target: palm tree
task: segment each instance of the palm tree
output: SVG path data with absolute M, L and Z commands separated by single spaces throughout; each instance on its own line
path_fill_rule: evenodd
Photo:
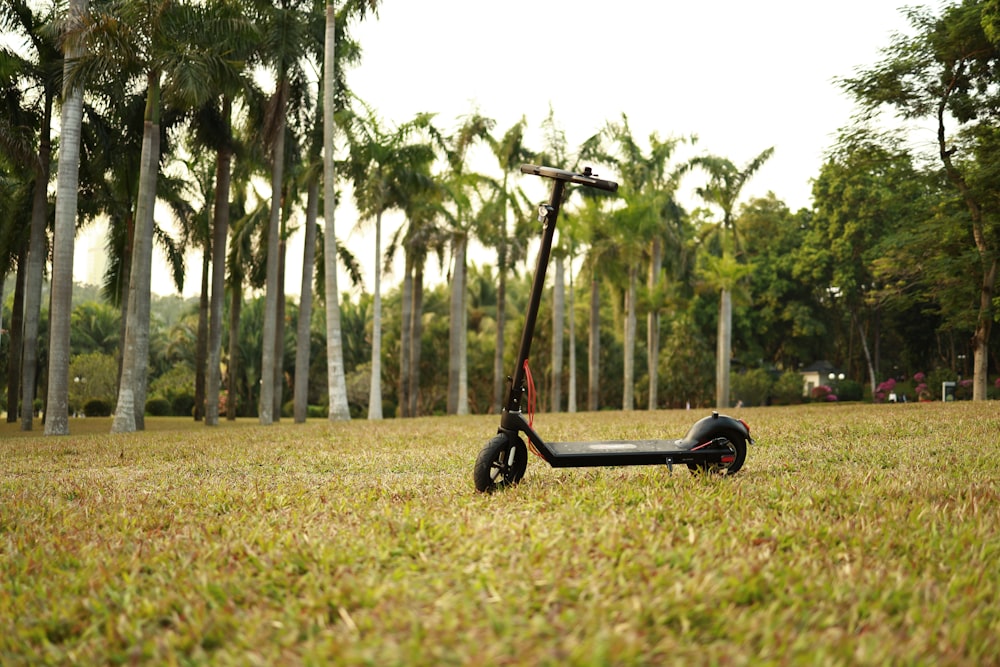
M 67 72 L 70 85 L 113 79 L 145 84 L 146 96 L 135 227 L 129 283 L 126 329 L 123 345 L 122 374 L 112 431 L 133 431 L 143 426 L 149 342 L 150 272 L 154 231 L 153 210 L 157 192 L 162 98 L 173 100 L 186 107 L 198 106 L 212 93 L 206 72 L 230 66 L 216 39 L 225 26 L 213 21 L 204 7 L 170 0 L 155 5 L 139 0 L 113 0 L 92 13 L 80 28 L 89 48 L 81 57 L 73 61 Z
M 561 410 L 561 396 L 564 338 L 564 329 L 568 321 L 569 346 L 567 411 L 577 412 L 576 398 L 574 298 L 573 289 L 573 263 L 579 232 L 576 217 L 566 210 L 561 217 L 561 222 L 552 253 L 554 263 L 553 286 L 552 361 L 550 409 L 554 412 Z M 561 167 L 569 163 L 568 144 L 564 131 L 556 124 L 554 110 L 550 105 L 549 113 L 542 125 L 544 136 L 544 153 L 536 158 L 541 162 Z M 566 265 L 569 269 L 569 285 L 568 300 L 565 285 Z
M 71 307 L 73 299 L 73 257 L 76 232 L 77 203 L 80 163 L 80 130 L 83 114 L 83 89 L 79 86 L 69 86 L 69 62 L 83 56 L 83 45 L 79 40 L 67 39 L 64 44 L 62 107 L 59 135 L 59 164 L 56 179 L 56 203 L 55 226 L 52 237 L 52 270 L 51 303 L 49 310 L 49 393 L 46 402 L 45 435 L 69 435 L 69 377 L 71 321 Z M 68 35 L 79 34 L 79 25 L 87 11 L 87 0 L 70 0 L 66 23 Z
M 392 237 L 386 254 L 387 258 L 393 256 L 397 247 L 402 246 L 404 253 L 404 273 L 401 291 L 400 375 L 398 393 L 400 417 L 416 417 L 419 391 L 423 304 L 423 279 L 425 263 L 431 250 L 435 250 L 443 262 L 447 236 L 440 222 L 443 212 L 441 202 L 444 192 L 432 182 L 429 164 L 426 171 L 411 181 L 410 187 L 400 193 L 402 199 L 400 204 L 405 216 L 405 224 Z
M 339 14 L 342 20 L 337 20 L 336 0 L 326 0 L 322 96 L 323 122 L 323 187 L 325 232 L 324 237 L 324 290 L 326 302 L 326 329 L 329 403 L 329 420 L 350 420 L 344 364 L 337 272 L 338 249 L 334 226 L 336 199 L 334 155 L 335 109 L 344 107 L 345 89 L 342 70 L 336 67 L 338 50 L 343 50 L 344 39 L 338 39 L 338 34 L 343 35 L 342 25 L 348 16 L 363 18 L 368 11 L 375 13 L 380 0 L 346 0 Z
M 15 65 L 0 71 L 2 86 L 0 97 L 4 112 L 0 115 L 0 162 L 4 169 L 4 200 L 13 214 L 5 217 L 0 224 L 2 231 L 2 251 L 5 267 L 17 267 L 15 276 L 14 299 L 9 328 L 10 337 L 7 386 L 8 400 L 7 420 L 11 423 L 17 421 L 21 379 L 21 355 L 24 345 L 24 310 L 28 247 L 31 231 L 31 217 L 32 201 L 39 188 L 32 188 L 32 178 L 37 170 L 22 166 L 35 164 L 37 155 L 33 134 L 28 128 L 37 127 L 40 121 L 35 108 L 25 100 L 25 86 L 20 74 L 22 70 L 34 69 L 31 62 L 10 54 L 5 50 L 1 54 Z M 0 9 L 0 25 L 17 30 L 22 20 L 13 9 L 14 5 L 2 5 Z
M 260 14 L 262 42 L 261 57 L 274 74 L 276 85 L 275 91 L 269 101 L 263 136 L 270 149 L 271 169 L 271 200 L 267 242 L 265 305 L 263 328 L 261 389 L 258 421 L 266 426 L 279 418 L 273 406 L 280 400 L 280 392 L 276 387 L 275 377 L 280 371 L 276 362 L 277 357 L 279 301 L 281 289 L 279 285 L 282 201 L 288 132 L 288 105 L 291 98 L 301 99 L 300 93 L 306 88 L 303 55 L 318 55 L 320 47 L 320 24 L 315 21 L 310 0 L 277 0 L 277 5 L 261 0 Z
M 564 319 L 566 323 L 569 342 L 568 346 L 567 411 L 571 413 L 577 412 L 578 408 L 576 380 L 576 344 L 574 262 L 582 246 L 582 232 L 578 215 L 567 214 L 562 217 L 559 234 L 559 244 L 554 253 L 557 258 L 564 257 L 564 261 L 568 267 L 568 287 L 564 304 L 566 314 Z M 557 337 L 554 330 L 553 338 L 554 344 Z M 554 310 L 559 307 L 554 302 Z
M 234 194 L 233 211 L 235 215 L 232 231 L 232 241 L 228 247 L 226 264 L 231 303 L 230 310 L 228 356 L 226 384 L 228 395 L 226 410 L 227 421 L 236 420 L 240 390 L 240 378 L 245 375 L 244 366 L 249 367 L 241 353 L 244 349 L 240 339 L 243 304 L 243 288 L 245 284 L 257 285 L 264 281 L 258 266 L 258 258 L 254 253 L 253 235 L 264 223 L 262 219 L 266 213 L 260 209 L 247 213 L 245 210 L 248 184 L 253 174 L 252 166 L 245 161 L 239 161 L 232 177 L 238 185 L 233 188 Z M 247 394 L 247 402 L 253 398 Z M 251 401 L 243 405 L 252 405 Z
M 600 298 L 601 284 L 606 272 L 614 267 L 614 263 L 608 261 L 615 253 L 615 245 L 603 206 L 604 199 L 591 196 L 583 197 L 583 204 L 578 213 L 587 251 L 584 262 L 584 268 L 589 274 L 589 297 L 588 386 L 587 409 L 592 412 L 600 409 Z
M 422 178 L 436 155 L 430 143 L 411 143 L 410 138 L 416 133 L 430 129 L 431 114 L 419 114 L 412 120 L 389 131 L 384 128 L 371 108 L 361 103 L 365 115 L 351 113 L 348 125 L 348 133 L 350 140 L 350 157 L 347 167 L 353 183 L 356 203 L 363 216 L 374 221 L 375 231 L 375 252 L 373 298 L 372 365 L 368 417 L 372 420 L 382 419 L 381 362 L 381 324 L 382 216 L 389 209 L 402 207 L 413 180 Z
M 498 414 L 502 407 L 505 370 L 503 366 L 504 336 L 506 317 L 506 288 L 508 271 L 520 259 L 526 244 L 523 233 L 511 235 L 508 228 L 508 211 L 517 203 L 509 184 L 510 175 L 518 173 L 520 164 L 533 160 L 536 155 L 525 146 L 524 133 L 527 126 L 527 120 L 523 117 L 508 130 L 500 140 L 488 138 L 493 153 L 502 172 L 502 178 L 498 191 L 499 214 L 495 228 L 482 235 L 486 241 L 495 247 L 497 255 L 498 284 L 496 321 L 497 327 L 494 361 L 493 394 L 493 405 Z M 524 232 L 523 225 L 515 229 Z
M 453 269 L 451 278 L 448 387 L 447 414 L 468 414 L 468 408 L 466 274 L 466 258 L 469 239 L 473 227 L 472 202 L 470 195 L 485 180 L 478 174 L 466 171 L 469 150 L 478 141 L 487 139 L 496 121 L 475 113 L 466 117 L 456 133 L 449 138 L 446 152 L 450 171 L 444 183 L 451 205 L 448 215 L 452 229 L 452 241 Z
M 70 343 L 74 353 L 98 353 L 110 356 L 114 355 L 119 345 L 119 332 L 118 325 L 120 318 L 120 312 L 112 306 L 102 302 L 86 301 L 73 308 L 70 319 L 71 325 Z
M 237 145 L 232 126 L 233 102 L 241 93 L 252 91 L 252 84 L 248 79 L 249 68 L 240 66 L 252 57 L 255 44 L 256 27 L 244 17 L 243 9 L 238 3 L 227 0 L 215 0 L 210 11 L 220 19 L 227 21 L 231 27 L 226 34 L 226 47 L 236 64 L 234 68 L 215 72 L 214 86 L 222 92 L 210 103 L 205 105 L 195 114 L 193 123 L 197 145 L 215 150 L 214 199 L 212 203 L 211 240 L 211 295 L 209 304 L 205 401 L 205 425 L 218 426 L 221 380 L 221 351 L 223 304 L 225 298 L 226 248 L 230 224 L 230 191 L 232 180 L 232 162 Z
M 23 406 L 21 428 L 26 431 L 32 430 L 33 412 L 29 407 L 34 403 L 38 365 L 38 337 L 43 273 L 47 261 L 46 234 L 48 211 L 47 192 L 50 174 L 51 150 L 51 120 L 54 101 L 58 92 L 56 71 L 61 63 L 61 55 L 55 45 L 45 37 L 44 24 L 52 21 L 53 16 L 43 17 L 36 15 L 24 0 L 13 0 L 0 11 L 0 25 L 11 26 L 21 34 L 25 43 L 33 53 L 32 58 L 22 57 L 11 53 L 15 70 L 21 70 L 22 84 L 40 88 L 41 94 L 30 113 L 37 129 L 37 143 L 32 138 L 11 136 L 17 132 L 10 127 L 4 129 L 4 143 L 11 147 L 18 142 L 20 146 L 14 149 L 20 153 L 25 164 L 31 164 L 33 176 L 33 188 L 30 229 L 25 278 L 21 367 L 21 385 Z
M 642 231 L 642 239 L 635 236 L 640 230 L 632 229 L 627 242 L 638 241 L 647 245 L 645 254 L 648 261 L 647 294 L 653 302 L 647 314 L 648 410 L 656 409 L 657 403 L 660 317 L 653 296 L 663 291 L 663 260 L 666 242 L 671 254 L 677 256 L 683 252 L 684 237 L 680 235 L 676 224 L 680 209 L 675 198 L 680 179 L 691 167 L 687 162 L 669 170 L 669 162 L 679 145 L 694 138 L 670 138 L 662 141 L 655 132 L 649 136 L 650 151 L 646 155 L 634 137 L 626 115 L 622 114 L 620 123 L 609 123 L 605 129 L 606 138 L 612 143 L 615 161 L 623 182 L 622 193 L 629 208 L 635 208 L 638 215 L 634 221 L 646 218 Z M 626 376 L 630 376 L 634 366 L 634 346 L 635 290 L 630 276 L 629 294 L 633 297 L 627 322 L 634 329 L 630 332 L 633 344 L 626 343 L 625 358 Z
M 733 213 L 738 199 L 745 184 L 773 154 L 775 148 L 771 147 L 763 151 L 741 169 L 725 158 L 710 156 L 694 159 L 693 164 L 702 168 L 708 173 L 709 179 L 706 185 L 697 189 L 698 195 L 707 202 L 718 206 L 722 211 L 723 216 L 719 230 L 722 259 L 712 264 L 719 279 L 717 285 L 720 290 L 720 308 L 718 330 L 716 386 L 716 406 L 722 409 L 729 406 L 729 387 L 732 338 L 732 290 L 735 282 L 742 274 L 733 264 L 738 261 L 742 251 Z

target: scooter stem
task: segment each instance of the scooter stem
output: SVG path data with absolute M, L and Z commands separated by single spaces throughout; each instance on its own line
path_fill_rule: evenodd
M 553 178 L 552 194 L 546 208 L 541 245 L 538 253 L 536 268 L 534 276 L 512 383 L 510 387 L 505 410 L 509 412 L 521 412 L 521 398 L 525 381 L 525 361 L 529 359 L 531 343 L 543 292 L 548 264 L 559 211 L 564 191 L 565 181 Z

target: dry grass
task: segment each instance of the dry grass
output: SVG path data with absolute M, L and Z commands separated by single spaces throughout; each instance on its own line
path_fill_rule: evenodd
M 989 664 L 1000 656 L 1000 504 L 996 467 L 1000 446 L 1000 418 L 995 402 L 888 406 L 830 405 L 740 411 L 757 438 L 743 471 L 731 479 L 704 478 L 656 467 L 553 470 L 533 458 L 521 486 L 488 497 L 474 493 L 471 474 L 477 451 L 497 429 L 495 416 L 257 427 L 250 421 L 209 429 L 184 420 L 150 419 L 147 433 L 110 436 L 106 420 L 71 421 L 72 436 L 51 439 L 0 425 L 0 660 L 2 664 L 569 664 Z M 535 426 L 550 439 L 680 437 L 699 412 L 538 415 Z

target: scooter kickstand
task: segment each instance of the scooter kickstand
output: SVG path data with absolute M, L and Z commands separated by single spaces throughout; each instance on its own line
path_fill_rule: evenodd
M 673 469 L 673 462 L 671 457 L 667 457 L 666 460 L 666 464 L 668 468 L 668 472 L 672 475 Z

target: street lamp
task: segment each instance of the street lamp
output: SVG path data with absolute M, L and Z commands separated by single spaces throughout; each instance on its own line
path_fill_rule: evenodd
M 828 375 L 829 383 L 831 390 L 834 395 L 837 395 L 839 390 L 839 382 L 845 380 L 845 374 L 842 372 L 839 373 L 831 372 Z

